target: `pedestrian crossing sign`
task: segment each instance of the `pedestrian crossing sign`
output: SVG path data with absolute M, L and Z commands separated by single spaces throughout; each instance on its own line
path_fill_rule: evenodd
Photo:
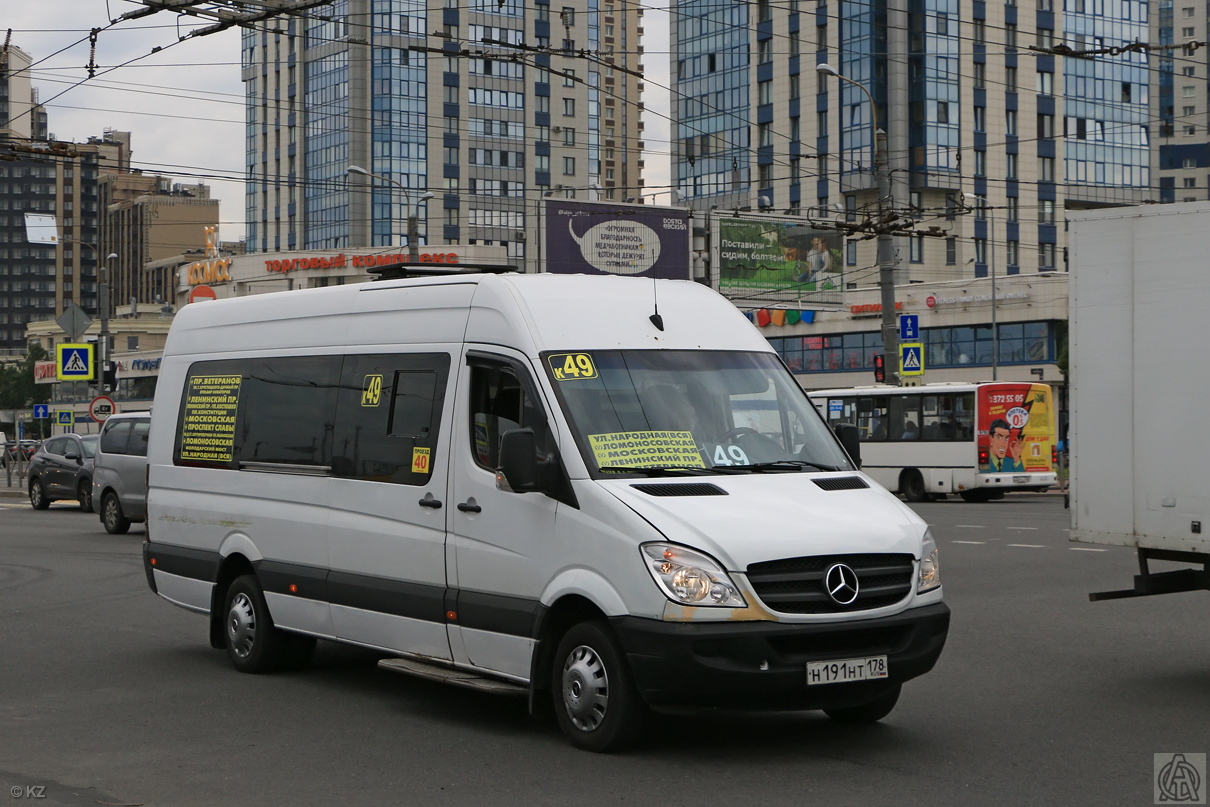
M 924 375 L 923 343 L 900 343 L 900 376 L 917 376 Z
M 59 425 L 68 426 L 74 426 L 74 421 L 75 419 L 73 410 L 57 410 L 56 414 L 57 418 L 55 422 Z
M 66 343 L 56 346 L 56 362 L 57 376 L 58 380 L 77 381 L 92 381 L 95 376 L 94 345 L 90 343 L 80 344 L 70 344 Z

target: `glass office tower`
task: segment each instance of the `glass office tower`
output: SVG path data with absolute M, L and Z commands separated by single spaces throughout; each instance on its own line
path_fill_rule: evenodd
M 444 0 L 336 0 L 320 14 L 277 20 L 275 29 L 244 32 L 243 66 L 247 100 L 247 227 L 249 252 L 406 245 L 408 216 L 416 215 L 421 244 L 489 243 L 506 245 L 510 256 L 536 270 L 536 261 L 537 213 L 542 195 L 623 201 L 641 194 L 640 58 L 641 10 L 621 0 L 565 0 L 555 7 L 546 0 Z M 387 179 L 347 174 L 351 164 Z
M 820 222 L 862 222 L 876 210 L 872 122 L 885 132 L 895 210 L 922 228 L 939 227 L 942 235 L 896 238 L 900 282 L 1063 270 L 1064 209 L 1139 202 L 1152 196 L 1149 138 L 1155 108 L 1149 90 L 1149 56 L 1133 53 L 1084 59 L 1051 55 L 1045 50 L 1061 43 L 1076 49 L 1118 46 L 1148 39 L 1148 4 L 1139 0 L 1066 0 L 1066 9 L 1046 0 L 1025 3 L 973 0 L 762 0 L 744 4 L 705 0 L 678 0 L 673 15 L 674 158 L 678 200 L 699 209 L 745 209 L 808 217 Z M 854 238 L 845 246 L 846 281 L 861 286 L 876 283 L 874 241 Z M 875 110 L 861 88 L 815 69 L 824 62 L 871 93 Z

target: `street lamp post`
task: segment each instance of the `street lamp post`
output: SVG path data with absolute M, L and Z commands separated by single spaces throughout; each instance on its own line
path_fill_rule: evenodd
M 843 75 L 828 63 L 819 63 L 816 68 L 819 73 L 833 76 L 858 88 L 867 98 L 871 111 L 871 142 L 878 197 L 878 210 L 879 226 L 877 237 L 883 351 L 887 382 L 896 386 L 900 383 L 899 372 L 899 333 L 895 297 L 895 273 L 896 257 L 894 239 L 888 229 L 888 215 L 893 209 L 892 186 L 886 151 L 886 134 L 879 129 L 877 107 L 870 91 L 862 84 Z
M 417 263 L 419 259 L 418 244 L 419 238 L 417 214 L 420 202 L 435 197 L 434 193 L 426 191 L 418 198 L 415 209 L 413 208 L 407 187 L 390 177 L 373 173 L 357 165 L 349 165 L 346 173 L 361 175 L 391 183 L 403 191 L 408 214 L 406 219 L 409 256 L 409 263 Z

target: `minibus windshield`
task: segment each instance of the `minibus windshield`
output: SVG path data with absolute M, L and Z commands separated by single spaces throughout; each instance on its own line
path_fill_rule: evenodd
M 683 474 L 827 471 L 852 469 L 849 459 L 790 374 L 773 354 L 698 350 L 609 350 L 543 353 L 543 359 L 581 452 L 595 477 L 632 473 L 659 476 Z

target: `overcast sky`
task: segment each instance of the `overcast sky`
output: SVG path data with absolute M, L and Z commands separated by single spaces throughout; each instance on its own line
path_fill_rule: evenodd
M 221 200 L 222 240 L 243 238 L 244 93 L 239 74 L 239 34 L 237 30 L 183 40 L 179 38 L 205 23 L 163 12 L 136 21 L 119 23 L 98 34 L 96 53 L 97 76 L 73 87 L 88 76 L 90 28 L 108 26 L 111 19 L 144 6 L 127 0 L 4 0 L 0 26 L 12 29 L 12 43 L 33 58 L 32 79 L 42 101 L 48 103 L 49 131 L 60 140 L 82 141 L 110 129 L 132 132 L 133 167 L 190 182 L 202 181 L 212 186 L 212 196 Z M 669 182 L 667 96 L 669 62 L 667 11 L 667 0 L 648 0 L 644 5 L 646 91 L 644 95 L 647 155 L 644 179 L 651 190 L 665 190 Z M 133 59 L 131 64 L 108 71 Z

